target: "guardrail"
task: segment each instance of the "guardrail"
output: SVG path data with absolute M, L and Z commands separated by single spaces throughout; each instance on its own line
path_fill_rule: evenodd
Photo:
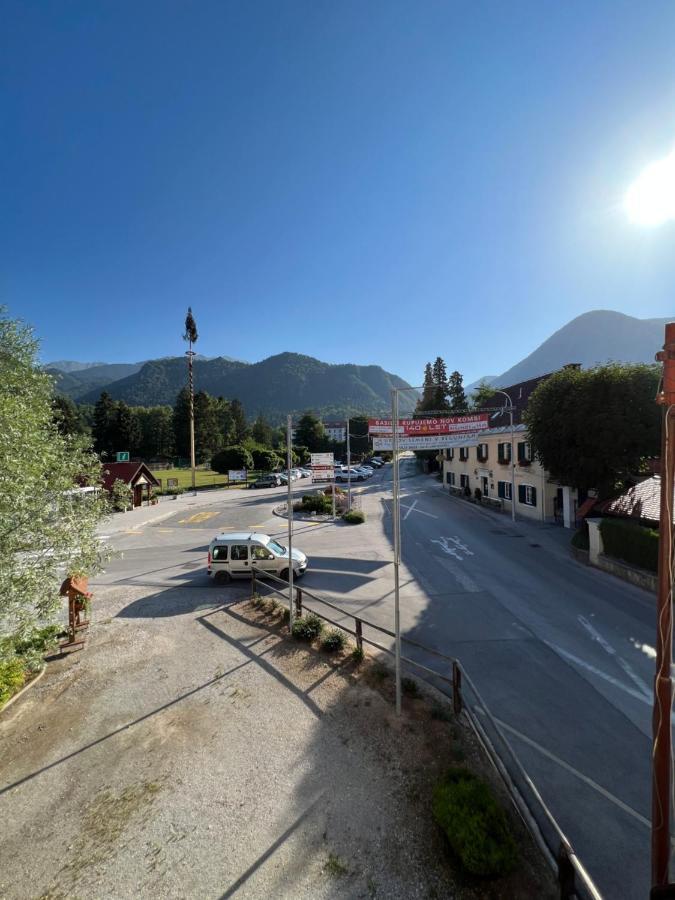
M 557 875 L 561 900 L 602 900 L 602 896 L 509 742 L 500 723 L 492 714 L 474 682 L 462 667 L 459 660 L 402 635 L 403 643 L 443 662 L 448 670 L 444 673 L 406 655 L 401 655 L 401 662 L 440 682 L 451 694 L 455 715 L 463 713 L 502 779 L 524 823 Z M 364 633 L 364 627 L 394 639 L 395 632 L 369 621 L 294 583 L 294 615 L 301 616 L 305 608 L 330 624 L 353 636 L 359 649 L 367 644 L 392 657 L 393 651 Z M 252 596 L 257 593 L 261 580 L 276 582 L 280 588 L 265 584 L 270 591 L 288 598 L 289 587 L 287 581 L 253 566 L 252 571 Z M 307 605 L 307 598 L 339 614 L 339 620 Z M 344 621 L 345 617 L 353 620 L 355 626 L 351 629 Z M 472 696 L 473 703 L 466 702 L 468 695 Z

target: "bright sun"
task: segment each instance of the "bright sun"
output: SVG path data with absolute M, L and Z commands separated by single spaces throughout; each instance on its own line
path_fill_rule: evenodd
M 675 218 L 675 151 L 668 156 L 647 166 L 627 191 L 624 200 L 624 205 L 628 215 L 635 223 L 646 226 L 656 226 Z

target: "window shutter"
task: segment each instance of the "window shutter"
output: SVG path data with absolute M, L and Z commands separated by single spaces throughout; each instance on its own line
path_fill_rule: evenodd
M 521 503 L 525 503 L 526 496 L 526 492 L 525 485 L 518 485 L 518 501 Z
M 517 455 L 518 461 L 523 461 L 525 458 L 525 442 L 518 442 L 517 447 Z
M 536 489 L 537 488 L 533 487 L 531 489 L 532 506 L 537 507 Z
M 501 498 L 505 498 L 505 483 L 499 480 L 498 485 L 498 497 Z

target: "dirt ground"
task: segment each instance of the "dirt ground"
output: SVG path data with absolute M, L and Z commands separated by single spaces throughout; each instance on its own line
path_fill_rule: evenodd
M 406 697 L 403 718 L 393 715 L 390 674 L 376 661 L 357 668 L 345 654 L 338 659 L 288 640 L 280 620 L 251 607 L 244 586 L 205 593 L 182 587 L 147 595 L 146 588 L 100 587 L 85 651 L 50 663 L 45 678 L 0 717 L 0 806 L 3 825 L 0 838 L 0 897 L 5 898 L 247 897 L 256 898 L 554 898 L 553 879 L 515 816 L 514 827 L 523 849 L 516 872 L 498 883 L 460 877 L 430 814 L 431 791 L 437 778 L 449 766 L 460 762 L 479 768 L 486 766 L 465 726 L 450 716 L 439 717 L 435 699 Z

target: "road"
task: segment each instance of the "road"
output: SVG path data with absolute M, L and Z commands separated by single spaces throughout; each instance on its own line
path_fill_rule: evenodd
M 405 461 L 402 475 L 402 622 L 405 635 L 460 660 L 507 733 L 513 747 L 606 898 L 644 898 L 649 888 L 650 730 L 655 619 L 653 599 L 644 592 L 570 559 L 566 535 L 556 527 L 517 522 L 446 495 L 433 477 L 416 475 L 413 461 Z M 249 527 L 284 537 L 287 522 L 272 516 L 272 506 L 284 499 L 283 489 L 254 492 L 232 492 L 152 525 L 113 536 L 112 542 L 125 556 L 112 562 L 99 582 L 156 586 L 188 585 L 207 590 L 204 567 L 207 543 L 216 531 Z M 311 568 L 303 582 L 353 612 L 391 629 L 393 619 L 389 467 L 361 489 L 368 522 L 362 527 L 298 524 L 296 544 L 309 553 Z M 293 486 L 296 494 L 307 490 L 306 482 Z

